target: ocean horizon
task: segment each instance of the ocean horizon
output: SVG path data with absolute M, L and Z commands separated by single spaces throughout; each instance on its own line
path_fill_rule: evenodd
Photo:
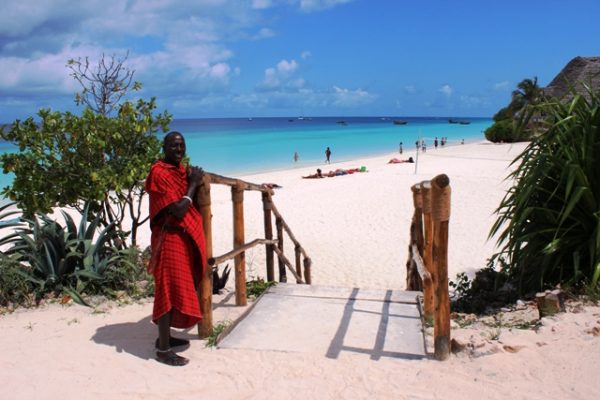
M 360 158 L 398 152 L 401 142 L 404 151 L 414 151 L 416 140 L 424 140 L 428 148 L 432 148 L 435 139 L 447 138 L 447 145 L 484 140 L 484 130 L 492 124 L 492 118 L 405 117 L 278 117 L 173 119 L 169 129 L 179 131 L 185 136 L 188 155 L 191 163 L 207 171 L 228 176 L 248 175 L 276 170 L 309 167 L 322 164 L 325 160 L 325 150 L 328 146 L 332 151 L 331 162 L 335 163 Z M 12 180 L 11 174 L 1 174 L 0 187 L 8 186 Z M 0 152 L 15 151 L 16 147 L 9 143 L 0 142 Z M 294 162 L 294 155 L 297 151 L 299 160 Z

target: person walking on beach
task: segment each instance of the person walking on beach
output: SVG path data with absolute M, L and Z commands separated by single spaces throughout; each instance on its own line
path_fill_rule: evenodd
M 297 151 L 294 154 L 293 158 L 295 163 L 297 163 L 299 159 L 299 155 Z
M 438 139 L 439 138 L 435 137 L 434 144 L 434 148 L 437 149 L 438 147 Z M 442 139 L 442 147 L 443 145 L 443 137 Z
M 155 162 L 152 166 L 145 183 L 145 188 L 149 195 L 151 238 L 151 258 L 149 266 L 155 281 L 155 294 L 152 321 L 158 325 L 158 338 L 155 343 L 157 361 L 172 366 L 184 366 L 190 361 L 172 351 L 174 347 L 190 345 L 188 340 L 171 337 L 171 327 L 183 329 L 192 327 L 202 319 L 196 288 L 201 275 L 207 267 L 204 235 L 202 217 L 193 204 L 192 200 L 198 188 L 202 185 L 203 175 L 202 169 L 197 167 L 184 167 L 181 162 L 187 151 L 183 134 L 173 131 L 165 136 L 163 146 L 164 158 Z
M 325 152 L 326 158 L 326 163 L 329 163 L 330 165 L 330 161 L 331 151 L 329 147 L 327 147 Z
M 399 153 L 402 154 L 403 152 L 403 142 L 400 142 L 399 145 Z

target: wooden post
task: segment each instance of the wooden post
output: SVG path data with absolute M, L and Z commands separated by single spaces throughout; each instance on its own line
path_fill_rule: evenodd
M 242 182 L 238 181 L 236 185 L 232 187 L 233 217 L 233 245 L 234 249 L 243 245 L 245 240 L 244 229 L 244 211 L 243 207 L 244 193 L 244 186 Z M 235 256 L 234 261 L 235 270 L 236 304 L 238 306 L 245 306 L 247 303 L 246 288 L 245 265 L 245 251 Z
M 276 220 L 277 237 L 278 243 L 277 247 L 282 253 L 284 252 L 283 231 L 283 222 L 281 218 L 277 217 Z M 287 281 L 287 275 L 285 267 L 285 263 L 279 257 L 278 261 L 279 271 L 279 282 L 286 283 Z
M 433 223 L 431 213 L 431 184 L 428 180 L 421 183 L 421 191 L 423 210 L 424 243 L 423 248 L 423 259 L 426 269 L 431 275 L 433 282 L 435 282 L 436 277 L 432 262 L 433 232 Z M 435 307 L 434 302 L 434 288 L 430 285 L 424 285 L 423 289 L 424 301 L 424 312 L 426 319 L 432 319 Z
M 447 260 L 448 242 L 448 228 L 450 212 L 450 198 L 451 192 L 449 184 L 449 179 L 446 175 L 442 174 L 435 177 L 431 182 L 431 208 L 434 230 L 432 254 L 435 273 L 435 307 L 434 330 L 434 354 L 436 359 L 440 360 L 444 360 L 448 358 L 450 353 L 450 306 L 448 288 L 448 264 Z
M 267 192 L 262 191 L 262 197 L 264 216 L 264 221 L 265 239 L 272 240 L 273 236 L 272 221 L 272 202 L 271 195 Z M 267 281 L 275 281 L 274 272 L 274 257 L 273 244 L 268 244 L 265 246 L 266 252 L 266 267 Z
M 198 291 L 201 312 L 203 316 L 202 320 L 198 324 L 198 334 L 201 339 L 205 338 L 211 335 L 213 326 L 212 307 L 212 267 L 207 265 L 203 275 L 201 275 Z M 204 174 L 203 184 L 197 191 L 195 201 L 202 217 L 206 246 L 206 260 L 213 257 L 212 240 L 212 221 L 210 187 L 210 177 Z
M 412 251 L 412 244 L 415 243 L 422 258 L 423 252 L 423 244 L 422 201 L 420 185 L 416 184 L 411 187 L 413 194 L 414 212 L 411 227 L 411 242 L 409 246 L 409 260 L 407 263 L 407 273 L 406 280 L 407 290 L 412 290 L 421 291 L 423 288 L 423 284 L 418 272 L 417 267 L 413 260 L 414 255 Z
M 304 277 L 305 283 L 310 285 L 311 283 L 311 266 L 312 262 L 310 258 L 304 258 L 303 262 L 304 266 Z
M 295 245 L 295 262 L 296 272 L 299 277 L 302 277 L 302 273 L 301 254 L 301 250 L 299 245 Z M 297 284 L 301 283 L 301 281 L 297 279 Z

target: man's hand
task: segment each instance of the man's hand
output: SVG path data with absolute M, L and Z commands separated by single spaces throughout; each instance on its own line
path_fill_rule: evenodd
M 188 184 L 191 185 L 199 186 L 202 184 L 204 173 L 203 169 L 199 167 L 193 166 L 189 168 L 188 173 Z

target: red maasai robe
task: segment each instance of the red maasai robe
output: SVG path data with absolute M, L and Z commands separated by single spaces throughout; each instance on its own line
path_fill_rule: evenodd
M 181 165 L 177 167 L 161 160 L 154 163 L 146 180 L 146 190 L 149 194 L 152 232 L 151 243 L 152 255 L 151 264 L 155 282 L 155 296 L 152 320 L 156 323 L 159 317 L 172 310 L 171 326 L 177 328 L 189 328 L 202 319 L 199 303 L 195 287 L 206 266 L 205 240 L 201 215 L 194 206 L 190 206 L 184 217 L 180 220 L 170 215 L 164 217 L 160 216 L 160 220 L 155 219 L 161 210 L 172 203 L 180 201 L 187 191 L 187 176 L 185 168 Z M 175 230 L 171 227 L 180 227 L 181 231 Z M 171 229 L 162 228 L 166 223 Z

